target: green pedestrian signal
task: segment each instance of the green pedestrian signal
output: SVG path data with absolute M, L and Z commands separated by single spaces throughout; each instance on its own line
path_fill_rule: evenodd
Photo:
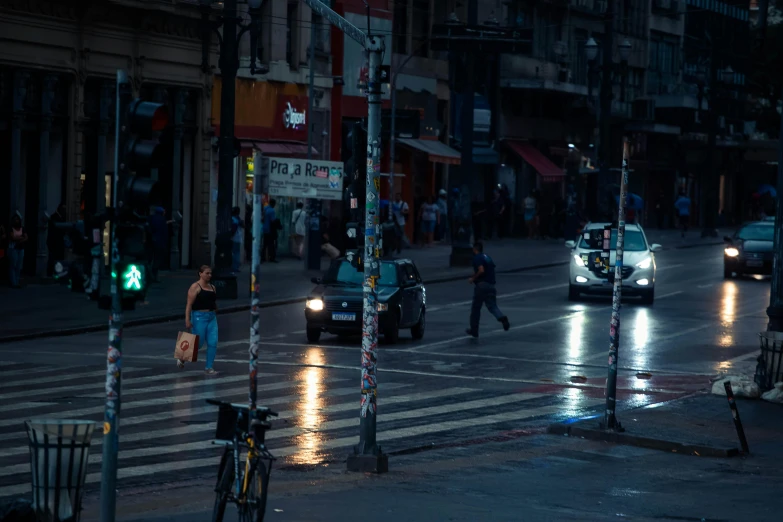
M 144 284 L 143 275 L 138 266 L 130 263 L 122 274 L 122 284 L 124 290 L 133 291 L 141 291 Z

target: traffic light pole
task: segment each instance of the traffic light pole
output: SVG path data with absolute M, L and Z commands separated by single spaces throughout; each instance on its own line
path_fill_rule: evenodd
M 623 140 L 623 158 L 619 200 L 618 207 L 616 253 L 612 307 L 610 326 L 610 345 L 608 363 L 608 373 L 606 389 L 606 398 L 605 417 L 602 427 L 607 430 L 624 431 L 616 416 L 616 395 L 618 358 L 620 335 L 620 318 L 622 287 L 622 275 L 624 252 L 625 218 L 625 209 L 628 180 L 628 163 L 629 145 L 627 139 Z
M 109 344 L 107 354 L 107 370 L 105 384 L 106 397 L 103 430 L 103 447 L 101 481 L 101 522 L 114 522 L 116 510 L 116 490 L 119 424 L 121 399 L 122 347 L 122 335 L 123 321 L 121 288 L 118 282 L 118 273 L 120 257 L 119 244 L 117 237 L 116 211 L 122 198 L 125 166 L 124 152 L 126 147 L 128 124 L 125 120 L 132 96 L 132 88 L 125 71 L 117 70 L 114 180 L 112 184 L 111 237 L 110 265 L 111 269 L 111 312 L 109 322 Z
M 362 317 L 363 323 L 361 370 L 360 442 L 346 461 L 349 471 L 382 473 L 388 471 L 388 456 L 383 454 L 376 440 L 377 367 L 378 318 L 377 311 L 377 281 L 380 275 L 380 202 L 378 197 L 380 185 L 381 94 L 380 73 L 385 46 L 383 37 L 366 34 L 325 5 L 321 0 L 305 0 L 305 3 L 346 35 L 361 44 L 369 55 L 368 104 L 368 122 L 365 213 L 365 238 L 363 258 L 364 272 L 363 292 L 364 296 Z
M 305 256 L 305 270 L 320 270 L 321 264 L 321 201 L 317 196 L 309 200 L 309 211 L 310 215 L 309 224 L 306 228 L 306 235 L 307 246 Z M 315 61 L 315 49 L 316 27 L 311 16 L 309 57 L 308 111 L 306 115 L 308 132 L 307 137 L 307 158 L 309 161 L 312 157 L 314 126 L 313 114 L 314 96 Z

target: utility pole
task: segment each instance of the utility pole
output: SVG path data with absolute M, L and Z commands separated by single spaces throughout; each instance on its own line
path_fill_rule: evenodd
M 321 262 L 321 235 L 320 231 L 321 213 L 321 200 L 315 197 L 309 200 L 310 222 L 307 231 L 307 250 L 305 258 L 305 270 L 320 270 Z M 316 25 L 311 14 L 309 56 L 308 111 L 306 115 L 308 132 L 307 157 L 309 161 L 312 157 L 312 146 L 314 130 L 313 108 L 314 100 L 315 54 Z
M 770 299 L 770 305 L 766 312 L 769 318 L 767 330 L 782 332 L 783 328 L 783 225 L 783 205 L 781 201 L 783 197 L 783 114 L 781 114 L 778 153 L 777 178 L 777 199 L 774 244 L 774 258 Z M 780 97 L 783 101 L 783 89 Z
M 601 71 L 602 75 L 599 99 L 599 110 L 600 114 L 599 129 L 599 186 L 609 182 L 612 145 L 612 130 L 613 68 L 614 6 L 615 0 L 607 0 L 606 9 L 604 15 L 604 29 Z M 601 207 L 599 204 L 599 213 Z
M 116 76 L 117 86 L 116 90 L 115 149 L 114 172 L 112 190 L 110 231 L 111 311 L 109 322 L 109 345 L 107 355 L 106 396 L 103 431 L 103 446 L 101 480 L 101 522 L 114 522 L 116 510 L 116 484 L 119 437 L 118 437 L 120 405 L 122 358 L 122 338 L 123 322 L 121 290 L 118 286 L 118 273 L 120 257 L 115 214 L 123 197 L 123 188 L 125 164 L 124 152 L 127 146 L 127 133 L 125 117 L 131 102 L 132 88 L 125 70 L 118 70 Z
M 364 32 L 333 11 L 320 0 L 305 0 L 308 6 L 323 17 L 349 37 L 361 44 L 369 56 L 367 153 L 368 161 L 366 167 L 365 233 L 364 252 L 362 256 L 364 271 L 363 329 L 361 355 L 362 376 L 361 381 L 360 439 L 352 454 L 348 456 L 347 465 L 349 471 L 382 473 L 388 471 L 388 456 L 383 454 L 376 441 L 377 365 L 378 320 L 377 309 L 377 281 L 380 275 L 380 248 L 379 195 L 380 181 L 381 97 L 380 70 L 385 46 L 383 37 Z
M 623 158 L 620 189 L 620 197 L 618 206 L 616 254 L 613 290 L 612 310 L 610 324 L 610 343 L 608 363 L 608 375 L 606 389 L 606 400 L 605 417 L 602 427 L 607 430 L 624 431 L 616 416 L 616 394 L 618 359 L 620 336 L 620 317 L 622 290 L 622 279 L 624 251 L 625 219 L 625 209 L 628 181 L 628 166 L 629 144 L 625 137 L 623 143 Z
M 221 79 L 221 96 L 218 179 L 217 224 L 215 245 L 214 268 L 215 279 L 222 293 L 221 298 L 234 300 L 237 296 L 237 283 L 236 276 L 232 274 L 232 250 L 231 217 L 234 176 L 234 163 L 236 158 L 234 128 L 235 122 L 236 78 L 239 64 L 237 31 L 238 27 L 237 0 L 224 0 L 222 16 L 222 40 L 220 46 L 219 64 Z
M 473 174 L 473 152 L 475 87 L 474 83 L 475 61 L 475 53 L 467 52 L 463 55 L 465 63 L 462 69 L 463 79 L 461 118 L 460 126 L 461 130 L 461 161 L 457 176 L 449 176 L 450 194 L 455 188 L 460 190 L 454 218 L 455 228 L 452 234 L 453 240 L 452 249 L 450 257 L 450 266 L 469 266 L 472 259 L 472 203 L 470 182 Z M 478 0 L 469 0 L 467 22 L 469 26 L 478 24 Z
M 260 169 L 256 169 L 254 174 L 253 191 L 252 242 L 251 304 L 251 320 L 249 354 L 249 419 L 255 419 L 255 412 L 257 408 L 257 362 L 261 339 L 260 328 L 260 311 L 261 293 L 260 288 L 261 266 L 261 248 L 262 222 L 261 207 L 262 193 Z

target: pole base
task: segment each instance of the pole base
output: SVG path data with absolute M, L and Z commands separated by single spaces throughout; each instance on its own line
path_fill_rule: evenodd
M 235 275 L 227 274 L 218 274 L 213 276 L 211 282 L 214 285 L 217 292 L 217 297 L 222 300 L 229 299 L 236 300 L 238 297 L 238 291 L 237 278 Z
M 388 455 L 382 453 L 379 448 L 378 454 L 352 454 L 347 457 L 347 470 L 352 472 L 371 473 L 375 473 L 379 474 L 388 472 Z
M 772 331 L 783 332 L 783 308 L 782 308 L 772 306 L 767 308 L 766 312 L 768 316 L 769 320 L 768 322 L 767 331 Z
M 620 422 L 615 418 L 608 421 L 599 422 L 599 428 L 602 430 L 609 431 L 617 433 L 622 433 L 626 431 L 622 426 Z

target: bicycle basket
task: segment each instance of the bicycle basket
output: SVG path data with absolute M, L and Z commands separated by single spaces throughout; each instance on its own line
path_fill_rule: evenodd
M 236 429 L 239 432 L 248 432 L 248 416 L 249 412 L 246 408 L 243 412 L 242 420 L 239 426 L 237 426 L 238 411 L 233 407 L 225 405 L 221 405 L 219 409 L 215 438 L 217 440 L 232 441 Z

